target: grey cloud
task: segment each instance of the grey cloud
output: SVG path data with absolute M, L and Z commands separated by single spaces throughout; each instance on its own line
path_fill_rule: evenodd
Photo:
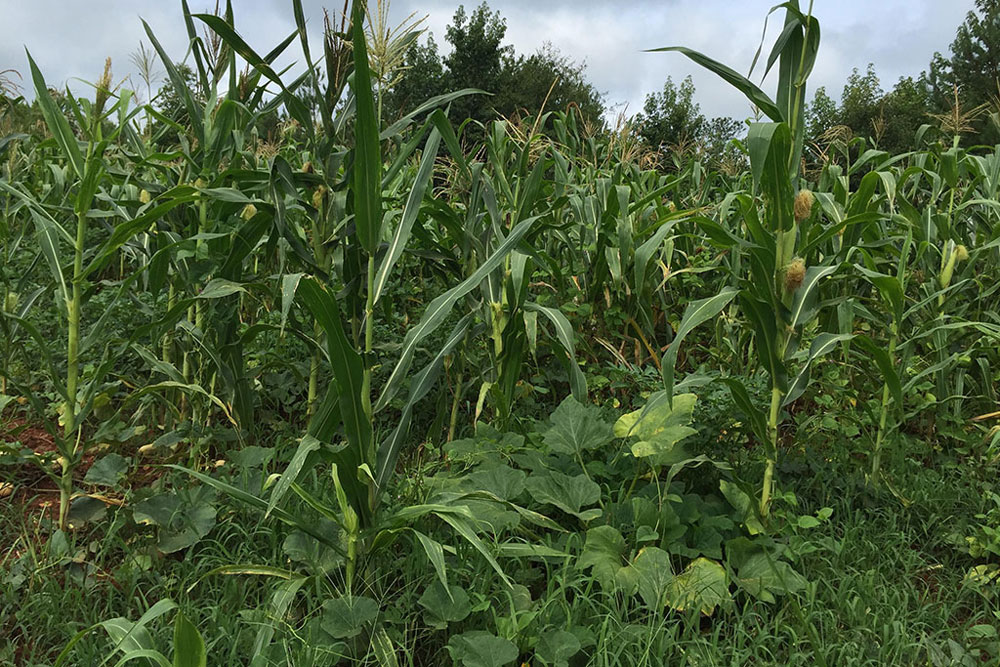
M 703 51 L 745 73 L 760 40 L 763 18 L 775 0 L 674 0 L 619 2 L 600 0 L 494 0 L 489 4 L 508 20 L 508 39 L 520 52 L 531 53 L 547 41 L 574 60 L 586 63 L 588 75 L 598 89 L 607 93 L 607 102 L 626 104 L 631 112 L 640 110 L 645 95 L 661 88 L 668 75 L 676 81 L 692 75 L 704 114 L 747 117 L 750 108 L 736 91 L 678 54 L 645 53 L 641 50 L 679 43 Z M 134 70 L 127 57 L 145 37 L 139 16 L 146 19 L 172 58 L 181 60 L 188 45 L 179 3 L 150 0 L 127 2 L 120 0 L 0 0 L 0 69 L 15 68 L 28 78 L 23 46 L 28 46 L 51 86 L 68 83 L 78 91 L 86 87 L 73 79 L 92 81 L 100 74 L 105 56 L 112 56 L 117 80 Z M 852 68 L 874 62 L 886 90 L 901 76 L 920 74 L 935 51 L 946 51 L 966 13 L 973 8 L 974 0 L 816 0 L 814 10 L 823 28 L 823 43 L 810 87 L 825 86 L 836 97 Z M 238 31 L 259 51 L 268 50 L 295 29 L 287 0 L 234 0 Z M 459 2 L 440 0 L 394 0 L 392 17 L 398 21 L 413 12 L 430 15 L 426 24 L 443 50 L 448 48 L 443 35 Z M 320 0 L 303 1 L 317 50 L 324 3 Z M 301 53 L 295 44 L 280 64 L 301 63 Z M 769 27 L 769 41 L 776 35 L 782 18 L 775 14 Z M 190 0 L 195 12 L 214 2 Z M 343 0 L 326 0 L 339 14 Z M 479 2 L 464 2 L 468 10 Z

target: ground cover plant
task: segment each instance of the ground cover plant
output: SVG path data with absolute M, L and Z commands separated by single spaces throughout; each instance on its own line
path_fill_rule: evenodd
M 749 79 L 705 54 L 669 45 L 644 58 L 686 57 L 722 77 L 758 111 L 717 154 L 649 145 L 650 126 L 602 126 L 578 104 L 535 108 L 503 118 L 483 117 L 484 90 L 460 87 L 413 100 L 407 63 L 418 50 L 419 25 L 386 26 L 387 6 L 355 0 L 324 19 L 322 44 L 312 43 L 302 2 L 290 2 L 297 29 L 266 52 L 243 41 L 232 2 L 210 14 L 180 6 L 191 47 L 182 63 L 164 50 L 150 26 L 140 60 L 165 70 L 170 104 L 139 104 L 106 66 L 90 98 L 52 89 L 29 54 L 31 105 L 0 77 L 0 582 L 0 665 L 317 665 L 976 665 L 1000 661 L 1000 496 L 995 488 L 1000 452 L 996 386 L 1000 373 L 1000 147 L 970 144 L 957 99 L 954 116 L 927 116 L 907 151 L 889 153 L 864 137 L 813 142 L 806 87 L 821 44 L 820 21 L 795 0 L 771 11 L 785 21 L 774 44 L 763 44 Z M 296 49 L 304 66 L 279 72 L 275 62 Z M 482 8 L 457 27 L 471 32 L 490 18 Z M 753 82 L 777 68 L 774 96 Z

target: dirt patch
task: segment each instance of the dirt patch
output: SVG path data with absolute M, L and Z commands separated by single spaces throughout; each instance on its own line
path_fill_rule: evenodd
M 43 428 L 29 424 L 24 420 L 16 418 L 0 426 L 0 442 L 11 444 L 17 442 L 38 454 L 55 453 L 57 450 L 53 436 Z

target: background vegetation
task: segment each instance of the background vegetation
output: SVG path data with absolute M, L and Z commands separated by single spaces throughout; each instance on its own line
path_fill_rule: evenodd
M 667 46 L 647 59 L 686 56 L 727 80 L 758 112 L 747 121 L 702 116 L 691 81 L 666 81 L 636 117 L 612 123 L 583 68 L 549 47 L 525 56 L 506 43 L 504 18 L 484 5 L 455 11 L 444 58 L 415 20 L 391 27 L 386 4 L 357 2 L 325 18 L 322 45 L 308 41 L 301 2 L 291 2 L 297 30 L 266 52 L 243 41 L 233 6 L 197 15 L 181 2 L 191 48 L 183 62 L 163 50 L 153 31 L 132 60 L 144 76 L 137 92 L 115 85 L 110 60 L 87 97 L 51 88 L 29 55 L 29 72 L 0 77 L 0 664 L 333 665 L 989 664 L 999 660 L 1000 496 L 997 492 L 1000 262 L 1000 119 L 996 102 L 999 5 L 983 0 L 960 28 L 949 57 L 936 55 L 926 73 L 884 92 L 873 67 L 850 74 L 839 102 L 806 86 L 820 46 L 820 22 L 793 1 L 779 7 L 785 28 L 754 65 L 753 79 L 777 71 L 773 94 L 705 54 Z M 298 48 L 304 71 L 276 72 L 277 58 Z

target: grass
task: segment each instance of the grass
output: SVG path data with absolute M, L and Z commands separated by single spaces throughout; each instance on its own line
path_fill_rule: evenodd
M 1000 606 L 962 583 L 964 573 L 973 563 L 947 541 L 957 524 L 983 508 L 975 483 L 958 473 L 914 466 L 900 486 L 913 496 L 907 508 L 889 494 L 874 497 L 835 469 L 823 477 L 845 480 L 833 486 L 816 477 L 796 481 L 802 506 L 834 508 L 831 521 L 802 533 L 791 544 L 812 549 L 795 564 L 811 583 L 805 592 L 772 605 L 738 598 L 735 607 L 710 618 L 648 612 L 602 592 L 592 578 L 564 565 L 552 565 L 529 585 L 550 620 L 590 630 L 589 664 L 597 666 L 680 665 L 922 665 L 936 647 L 948 652 L 948 640 L 970 648 L 969 628 L 996 622 Z M 253 642 L 270 595 L 269 581 L 252 576 L 205 576 L 220 565 L 282 562 L 283 532 L 247 513 L 227 513 L 212 534 L 181 557 L 166 557 L 146 569 L 128 561 L 145 539 L 121 515 L 78 536 L 70 563 L 58 558 L 44 538 L 38 517 L 24 516 L 22 506 L 8 502 L 0 506 L 0 542 L 8 546 L 0 558 L 4 575 L 0 582 L 0 665 L 49 666 L 74 634 L 98 621 L 120 616 L 135 619 L 160 598 L 174 598 L 203 633 L 214 664 L 240 664 Z M 337 652 L 313 642 L 286 624 L 278 643 L 285 665 L 337 664 Z M 404 641 L 411 665 L 445 663 L 441 634 L 420 630 L 415 629 Z M 76 645 L 69 664 L 96 665 L 109 653 L 110 641 L 98 631 Z M 323 592 L 309 590 L 295 614 L 320 607 Z M 169 623 L 152 626 L 157 645 L 166 645 L 171 635 Z M 489 614 L 505 615 L 505 604 L 494 604 Z M 402 609 L 417 607 L 398 600 Z

